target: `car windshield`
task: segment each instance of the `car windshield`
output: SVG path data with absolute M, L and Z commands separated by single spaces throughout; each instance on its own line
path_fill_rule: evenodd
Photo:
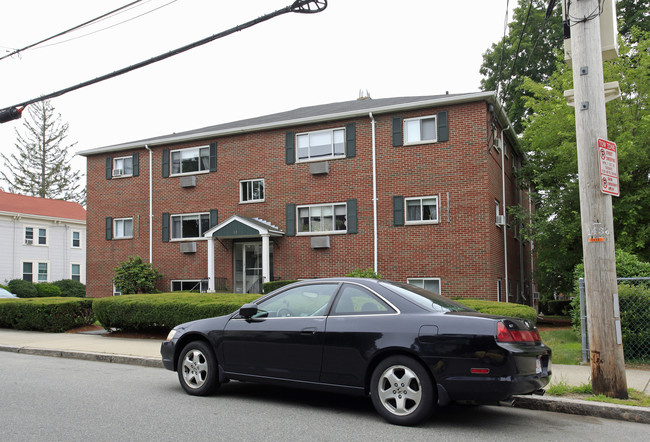
M 410 284 L 402 283 L 391 281 L 380 281 L 379 283 L 386 288 L 398 294 L 420 306 L 428 310 L 436 312 L 457 312 L 466 311 L 470 312 L 474 310 L 459 303 L 432 292 Z

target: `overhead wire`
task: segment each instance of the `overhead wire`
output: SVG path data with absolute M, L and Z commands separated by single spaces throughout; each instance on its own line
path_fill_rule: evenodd
M 0 61 L 1 60 L 11 57 L 27 50 L 35 47 L 43 43 L 54 39 L 66 34 L 84 27 L 92 23 L 96 22 L 136 4 L 143 0 L 136 0 L 130 3 L 94 18 L 83 23 L 44 39 L 26 46 L 20 49 L 17 49 L 4 56 L 0 57 Z
M 518 40 L 517 48 L 515 52 L 515 58 L 512 65 L 508 79 L 508 81 L 505 87 L 503 96 L 506 97 L 508 92 L 515 69 L 518 58 L 522 40 L 525 33 L 528 22 L 531 12 L 533 4 L 533 0 L 530 0 L 529 6 L 527 12 L 526 18 L 525 18 L 522 30 Z
M 509 7 L 509 0 L 506 0 L 506 9 L 504 21 L 504 33 L 501 53 L 499 65 L 497 73 L 496 82 L 496 91 L 497 97 L 499 92 L 500 80 L 502 69 L 506 38 L 508 25 Z

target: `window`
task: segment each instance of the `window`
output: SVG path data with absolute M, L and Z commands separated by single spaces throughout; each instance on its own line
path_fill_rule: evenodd
M 23 274 L 22 279 L 26 281 L 33 282 L 33 263 L 29 262 L 23 262 L 23 268 L 22 272 Z
M 171 239 L 174 240 L 191 238 L 194 239 L 202 238 L 203 234 L 210 229 L 210 213 L 195 213 L 197 214 L 173 215 L 171 217 Z
M 258 314 L 254 317 L 290 317 L 323 316 L 326 314 L 327 308 L 332 297 L 338 288 L 338 284 L 310 284 L 289 289 L 261 302 L 258 306 Z
M 47 245 L 47 229 L 45 228 L 25 227 L 25 234 L 24 243 L 27 245 L 37 244 L 38 245 Z
M 75 281 L 81 281 L 81 264 L 71 264 L 71 279 Z
M 47 282 L 48 280 L 48 263 L 43 262 L 39 262 L 38 265 L 38 270 L 37 281 L 40 282 Z
M 347 230 L 347 212 L 346 203 L 339 203 L 335 204 L 330 204 L 303 206 L 297 207 L 298 215 L 298 233 L 345 233 Z
M 113 219 L 113 238 L 118 239 L 133 238 L 133 218 L 122 218 L 118 219 Z
M 424 289 L 435 293 L 439 295 L 441 293 L 440 286 L 440 278 L 408 278 L 407 283 Z
M 113 162 L 112 177 L 122 177 L 133 176 L 133 159 L 132 155 L 127 157 L 113 158 Z
M 431 197 L 405 198 L 406 212 L 406 224 L 438 223 L 438 199 L 435 195 Z
M 415 144 L 431 142 L 437 142 L 437 131 L 436 116 L 428 116 L 419 118 L 405 119 L 403 124 L 404 136 L 404 144 Z
M 72 247 L 75 248 L 80 248 L 81 246 L 81 232 L 77 231 L 72 231 Z
M 341 293 L 338 298 L 333 310 L 332 315 L 370 315 L 395 313 L 395 311 L 385 302 L 364 288 L 349 284 L 345 284 L 342 289 Z
M 210 149 L 208 145 L 200 147 L 171 151 L 171 175 L 204 172 L 208 172 L 210 169 Z
M 333 129 L 297 134 L 296 138 L 297 144 L 297 155 L 298 161 L 320 160 L 330 158 L 345 157 L 345 129 Z
M 206 293 L 208 289 L 208 280 L 171 280 L 171 291 L 186 291 L 195 292 Z
M 264 179 L 256 179 L 254 180 L 245 180 L 240 182 L 240 203 L 255 202 L 263 202 L 265 198 L 264 189 Z

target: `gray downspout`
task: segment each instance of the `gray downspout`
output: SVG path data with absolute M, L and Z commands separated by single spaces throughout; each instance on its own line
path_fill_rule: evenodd
M 376 145 L 375 120 L 371 111 L 368 116 L 371 120 L 372 132 L 372 162 L 373 194 L 373 248 L 374 272 L 378 274 L 378 225 L 377 202 L 377 194 L 376 149 Z
M 153 265 L 153 204 L 152 195 L 153 183 L 152 181 L 153 177 L 152 162 L 153 164 L 152 155 L 152 151 L 147 144 L 145 147 L 149 154 L 149 263 Z

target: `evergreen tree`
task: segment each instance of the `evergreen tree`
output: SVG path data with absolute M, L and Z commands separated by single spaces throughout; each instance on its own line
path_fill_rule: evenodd
M 69 156 L 69 150 L 77 143 L 65 144 L 69 128 L 68 124 L 61 121 L 61 115 L 56 112 L 49 101 L 42 101 L 29 106 L 27 116 L 24 120 L 22 133 L 16 129 L 17 140 L 15 144 L 17 152 L 10 155 L 1 154 L 5 167 L 0 172 L 0 181 L 5 182 L 8 192 L 53 199 L 60 199 L 85 203 L 85 190 L 80 185 L 81 173 L 72 169 Z

